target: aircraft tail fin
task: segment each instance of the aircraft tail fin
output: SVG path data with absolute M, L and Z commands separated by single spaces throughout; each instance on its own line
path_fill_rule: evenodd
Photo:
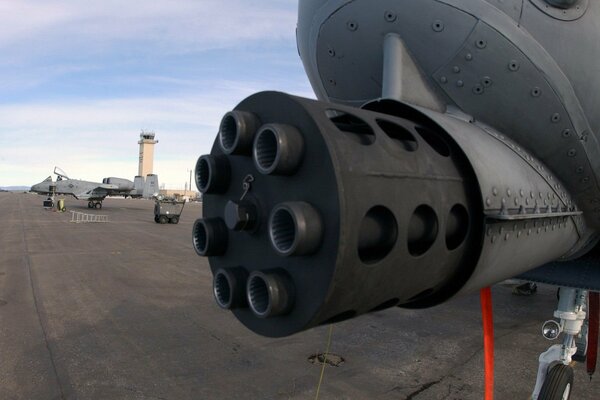
M 148 174 L 146 178 L 144 187 L 143 196 L 145 198 L 151 198 L 154 194 L 159 192 L 159 189 L 158 176 L 154 174 Z
M 136 176 L 134 179 L 134 188 L 140 195 L 141 193 L 142 195 L 145 182 L 144 177 L 140 176 Z

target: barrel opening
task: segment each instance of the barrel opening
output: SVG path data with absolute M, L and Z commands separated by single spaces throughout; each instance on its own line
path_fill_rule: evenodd
M 207 158 L 199 158 L 196 169 L 196 181 L 198 189 L 202 192 L 206 191 L 208 187 L 210 180 L 210 175 L 211 171 Z
M 237 126 L 237 122 L 232 114 L 228 113 L 223 118 L 220 125 L 219 133 L 219 137 L 221 146 L 225 152 L 229 152 L 233 151 L 235 144 L 237 140 L 238 133 Z
M 376 139 L 375 133 L 370 125 L 363 120 L 351 114 L 337 110 L 330 109 L 326 111 L 326 115 L 335 126 L 341 131 L 347 134 L 349 138 L 358 143 L 364 145 L 370 145 L 374 143 Z
M 330 318 L 323 322 L 323 324 L 331 324 L 340 322 L 353 318 L 357 315 L 357 311 L 353 310 L 348 310 L 346 311 L 338 314 Z
M 383 310 L 398 305 L 398 304 L 400 300 L 397 298 L 393 298 L 382 303 L 370 310 L 370 312 L 374 312 Z
M 414 256 L 418 256 L 422 255 L 428 251 L 436 240 L 438 233 L 438 219 L 436 213 L 430 206 L 423 204 L 416 208 L 409 222 L 408 231 L 408 249 L 410 254 Z
M 453 250 L 459 247 L 464 241 L 468 233 L 469 227 L 469 215 L 467 209 L 461 204 L 456 204 L 451 209 L 448 215 L 446 223 L 446 232 L 445 237 L 448 250 Z
M 424 290 L 411 298 L 407 301 L 410 302 L 419 301 L 424 299 L 434 293 L 434 288 L 431 288 Z
M 255 146 L 255 159 L 257 164 L 262 171 L 264 173 L 271 170 L 277 159 L 279 149 L 277 135 L 272 129 L 267 129 L 260 130 Z
M 218 305 L 222 308 L 230 308 L 232 297 L 232 289 L 229 281 L 224 273 L 220 271 L 215 275 L 214 282 L 214 295 Z
M 449 145 L 445 141 L 439 134 L 431 129 L 421 126 L 416 126 L 415 129 L 419 134 L 435 152 L 444 157 L 449 157 L 451 153 Z
M 362 221 L 359 229 L 358 248 L 358 254 L 361 261 L 366 264 L 373 264 L 378 262 L 385 258 L 393 248 L 398 238 L 398 228 L 396 219 L 393 213 L 386 207 L 379 205 L 370 209 L 366 214 Z
M 272 242 L 277 251 L 281 253 L 286 253 L 290 251 L 295 243 L 297 230 L 294 218 L 291 212 L 285 208 L 280 208 L 274 212 L 270 226 L 270 235 L 272 239 Z
M 416 139 L 410 131 L 403 127 L 399 125 L 389 121 L 385 120 L 377 119 L 377 124 L 387 136 L 391 139 L 402 149 L 409 152 L 415 152 L 418 148 L 418 143 Z
M 260 316 L 266 316 L 268 311 L 270 302 L 270 298 L 268 286 L 265 280 L 261 276 L 255 275 L 251 276 L 248 284 L 248 297 L 249 303 L 251 308 L 254 313 Z
M 208 245 L 208 235 L 207 230 L 205 225 L 202 221 L 198 221 L 194 224 L 193 231 L 193 243 L 194 247 L 198 254 L 204 255 L 207 251 Z

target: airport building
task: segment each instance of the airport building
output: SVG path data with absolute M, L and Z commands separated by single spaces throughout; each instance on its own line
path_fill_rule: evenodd
M 167 197 L 171 197 L 183 199 L 185 198 L 191 200 L 195 200 L 201 198 L 198 191 L 183 189 L 184 190 L 172 189 L 160 189 L 160 194 Z
M 139 150 L 139 159 L 138 176 L 146 177 L 149 174 L 153 174 L 154 145 L 158 143 L 158 140 L 155 140 L 155 133 L 148 131 L 142 131 L 140 134 L 140 139 L 137 143 L 140 145 Z
M 138 142 L 139 146 L 139 155 L 138 178 L 142 177 L 146 178 L 150 175 L 155 176 L 153 171 L 154 151 L 154 145 L 158 143 L 155 137 L 155 132 L 149 131 L 142 131 L 140 134 L 140 139 Z M 191 185 L 191 175 L 190 177 L 190 187 L 186 187 L 183 189 L 160 189 L 159 193 L 164 196 L 169 197 L 193 199 L 199 198 L 199 192 L 192 190 Z M 152 191 L 152 189 L 147 189 L 146 192 Z

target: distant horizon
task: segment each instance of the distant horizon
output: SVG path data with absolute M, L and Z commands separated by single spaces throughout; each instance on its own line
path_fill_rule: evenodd
M 15 185 L 13 186 L 0 186 L 1 191 L 2 190 L 13 191 L 18 191 L 28 189 L 32 188 L 30 187 L 32 186 L 20 185 Z
M 190 188 L 185 188 L 190 185 L 186 182 L 181 185 L 175 185 L 163 184 L 160 180 L 160 175 L 159 178 L 159 190 L 190 190 Z M 22 184 L 6 185 L 0 185 L 0 189 L 11 190 L 22 190 L 25 188 L 30 188 L 34 185 L 44 180 L 40 178 L 40 180 L 29 185 Z M 195 183 L 192 178 L 191 189 L 193 191 L 198 191 L 195 185 Z M 92 181 L 88 179 L 72 178 L 75 179 L 90 181 Z M 123 177 L 118 177 L 121 178 L 128 179 L 133 182 L 133 177 L 132 179 Z M 51 176 L 54 182 L 56 180 L 56 176 Z M 100 183 L 103 181 L 101 180 L 91 182 L 96 182 Z

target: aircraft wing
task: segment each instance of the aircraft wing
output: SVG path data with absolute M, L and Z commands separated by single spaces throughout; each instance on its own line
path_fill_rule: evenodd
M 92 188 L 86 188 L 79 192 L 74 192 L 73 196 L 78 199 L 88 200 L 89 199 L 103 199 L 107 196 L 111 194 L 111 192 L 118 189 L 118 186 L 110 184 L 99 184 Z
M 97 188 L 95 189 L 100 189 L 108 191 L 120 189 L 118 185 L 110 184 L 99 184 Z

